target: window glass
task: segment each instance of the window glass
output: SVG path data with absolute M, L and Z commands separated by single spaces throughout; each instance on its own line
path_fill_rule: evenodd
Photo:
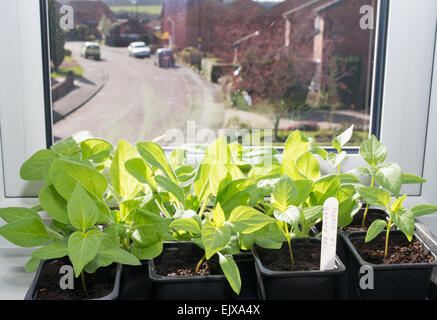
M 87 1 L 48 0 L 49 29 L 51 60 L 51 84 L 53 115 L 53 133 L 55 140 L 65 138 L 83 130 L 94 136 L 104 137 L 114 143 L 123 138 L 132 143 L 142 140 L 154 140 L 166 146 L 211 142 L 220 134 L 243 138 L 245 143 L 271 143 L 281 146 L 293 129 L 299 129 L 323 145 L 328 145 L 332 138 L 352 124 L 356 126 L 350 145 L 357 146 L 368 137 L 371 125 L 372 111 L 378 0 L 286 0 L 282 1 L 228 0 L 118 0 Z

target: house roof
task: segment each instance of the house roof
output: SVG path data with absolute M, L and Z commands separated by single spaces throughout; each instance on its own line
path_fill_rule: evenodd
M 346 1 L 347 0 L 333 0 L 318 7 L 314 9 L 315 14 L 316 13 L 320 13 L 324 11 L 328 10 Z

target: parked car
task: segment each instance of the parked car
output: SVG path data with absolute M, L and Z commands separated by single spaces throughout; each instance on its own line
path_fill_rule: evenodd
M 151 49 L 147 46 L 145 42 L 132 42 L 128 47 L 128 52 L 130 56 L 137 57 L 141 57 L 141 58 L 145 57 L 149 57 L 151 53 Z
M 155 65 L 160 67 L 163 68 L 175 67 L 175 62 L 174 55 L 172 50 L 168 48 L 160 48 L 156 50 L 155 61 L 154 60 Z
M 81 52 L 81 56 L 85 58 L 93 57 L 97 60 L 100 60 L 101 56 L 100 46 L 98 43 L 90 42 L 85 42 Z

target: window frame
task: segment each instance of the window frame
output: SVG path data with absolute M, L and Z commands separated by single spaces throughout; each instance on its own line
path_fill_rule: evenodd
M 373 98 L 371 112 L 371 129 L 390 150 L 389 161 L 397 161 L 407 172 L 421 175 L 428 172 L 424 168 L 425 161 L 426 125 L 429 120 L 417 114 L 401 119 L 403 114 L 408 114 L 408 101 L 415 100 L 420 101 L 419 109 L 428 113 L 430 95 L 432 68 L 434 64 L 435 40 L 435 31 L 437 4 L 430 4 L 428 0 L 420 0 L 412 2 L 408 0 L 381 0 L 381 6 L 388 6 L 381 11 L 388 13 L 379 17 L 377 21 L 387 21 L 376 33 L 377 37 L 376 42 L 384 45 L 374 46 L 379 58 L 374 67 Z M 5 85 L 10 89 L 6 95 L 0 95 L 1 154 L 0 191 L 0 207 L 7 203 L 18 203 L 27 197 L 35 198 L 41 184 L 24 182 L 19 178 L 19 166 L 37 150 L 50 146 L 52 142 L 51 96 L 47 75 L 49 76 L 46 0 L 35 1 L 21 0 L 2 0 L 0 6 L 0 17 L 8 27 L 0 31 L 0 35 L 12 43 L 11 49 L 0 53 L 0 58 L 16 56 L 11 63 L 6 59 L 0 59 L 0 67 L 5 67 L 12 72 L 20 69 L 19 76 L 12 79 L 0 74 L 0 84 Z M 349 157 L 342 168 L 346 171 L 364 163 L 357 154 L 357 148 L 347 148 Z M 414 119 L 414 127 L 405 146 L 406 133 L 399 135 L 399 122 Z M 398 26 L 404 24 L 408 27 L 409 34 L 420 34 L 424 37 L 410 38 L 415 44 L 403 40 L 402 29 Z M 407 87 L 403 78 L 424 79 L 422 88 L 413 88 Z M 407 188 L 409 194 L 420 196 L 423 188 Z M 408 99 L 403 103 L 399 103 L 398 90 L 401 90 Z M 417 150 L 414 157 L 409 156 L 408 147 Z M 399 58 L 399 51 L 407 53 Z M 14 110 L 6 105 L 17 105 Z M 430 25 L 434 26 L 434 30 L 429 30 Z M 400 76 L 408 73 L 407 77 Z M 407 65 L 403 64 L 406 59 Z M 415 60 L 411 63 L 413 56 Z

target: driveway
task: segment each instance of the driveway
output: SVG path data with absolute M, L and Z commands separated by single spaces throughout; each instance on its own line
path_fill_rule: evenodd
M 96 61 L 80 57 L 81 42 L 67 42 L 66 47 L 72 51 L 73 56 L 84 69 L 84 79 L 91 79 L 97 76 L 106 78 L 106 84 L 95 96 L 81 107 L 54 125 L 54 136 L 62 139 L 80 131 L 89 131 L 91 135 L 106 138 L 115 144 L 120 137 L 134 143 L 141 140 L 151 140 L 163 135 L 170 129 L 179 129 L 184 133 L 189 120 L 195 121 L 196 127 L 208 128 L 216 131 L 224 126 L 225 108 L 221 98 L 218 86 L 211 84 L 193 70 L 180 66 L 170 69 L 162 69 L 155 66 L 152 58 L 140 59 L 129 57 L 126 48 L 101 47 L 101 61 Z M 68 95 L 62 99 L 70 99 Z

